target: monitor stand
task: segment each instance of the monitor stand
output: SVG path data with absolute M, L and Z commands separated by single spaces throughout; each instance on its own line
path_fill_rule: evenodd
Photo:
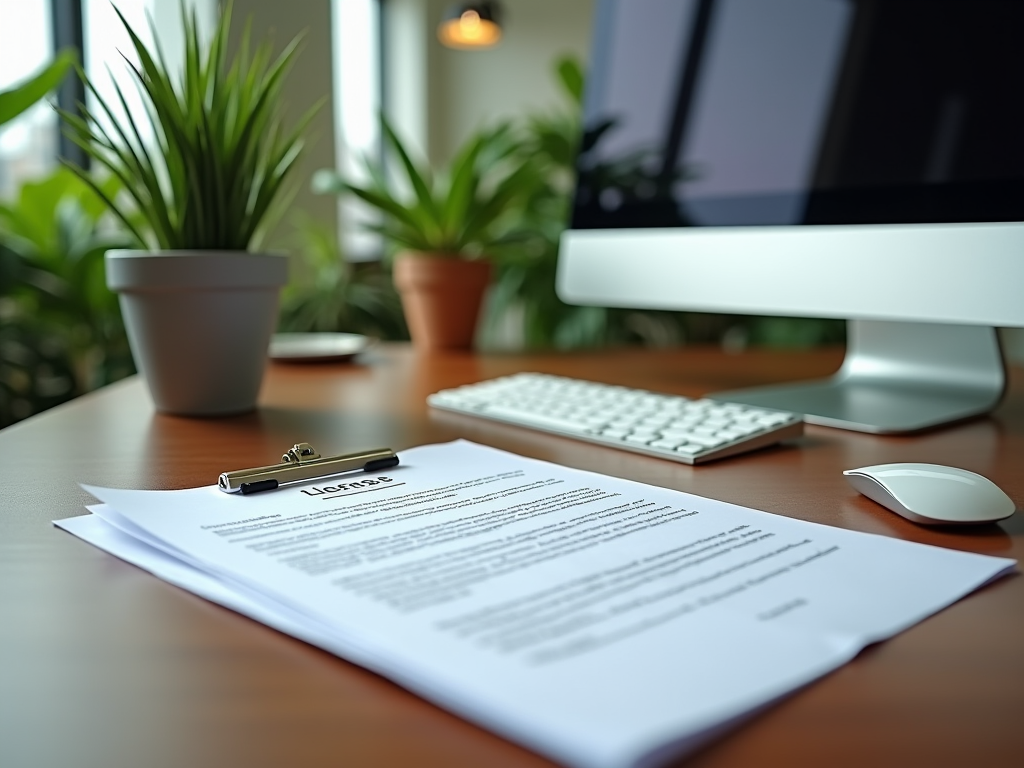
M 710 394 L 713 399 L 804 413 L 806 422 L 877 434 L 911 433 L 986 413 L 999 403 L 1006 388 L 1006 371 L 995 327 L 883 321 L 851 320 L 848 324 L 848 343 L 846 357 L 839 371 L 831 379 Z

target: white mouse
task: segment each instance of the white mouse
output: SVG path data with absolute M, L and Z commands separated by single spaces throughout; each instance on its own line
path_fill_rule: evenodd
M 975 524 L 990 523 L 1007 518 L 1015 512 L 1015 504 L 999 487 L 983 476 L 963 469 L 931 464 L 900 463 L 871 466 L 843 471 L 852 486 L 861 493 L 913 522 L 924 524 Z

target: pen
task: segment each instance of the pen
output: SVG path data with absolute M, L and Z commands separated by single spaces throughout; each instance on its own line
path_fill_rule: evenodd
M 399 465 L 399 458 L 393 450 L 385 448 L 331 457 L 321 457 L 309 443 L 298 443 L 282 456 L 282 463 L 273 465 L 222 473 L 219 477 L 218 486 L 223 492 L 248 494 L 275 489 L 284 484 L 323 477 L 356 470 L 377 471 Z

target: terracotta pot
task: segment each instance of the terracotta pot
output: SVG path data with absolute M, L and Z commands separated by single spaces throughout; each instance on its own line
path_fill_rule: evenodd
M 491 265 L 485 261 L 469 261 L 453 256 L 437 256 L 425 254 L 399 254 L 394 267 L 394 282 L 402 300 L 403 307 L 414 345 L 422 350 L 455 349 L 468 349 L 472 347 L 483 296 L 491 277 Z
M 107 284 L 118 295 L 135 364 L 145 379 L 157 410 L 185 416 L 213 416 L 243 412 L 254 409 L 267 359 L 267 348 L 277 320 L 279 291 L 287 279 L 288 265 L 286 256 L 217 251 L 175 251 L 153 252 L 116 250 L 106 253 Z

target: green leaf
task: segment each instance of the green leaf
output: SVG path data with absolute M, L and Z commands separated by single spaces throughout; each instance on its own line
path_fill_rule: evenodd
M 50 92 L 57 88 L 75 62 L 77 57 L 72 51 L 62 51 L 52 62 L 31 78 L 13 89 L 0 92 L 0 125 L 4 124 L 28 109 Z
M 453 160 L 448 194 L 441 211 L 441 228 L 446 233 L 454 233 L 462 229 L 466 214 L 475 196 L 479 182 L 477 162 L 487 137 L 482 136 L 468 143 L 467 147 Z
M 62 158 L 61 163 L 73 172 L 80 178 L 106 203 L 108 207 L 122 223 L 140 245 L 145 244 L 147 240 L 126 212 L 114 202 L 114 196 L 110 194 L 86 172 L 82 168 Z
M 389 146 L 399 158 L 404 169 L 406 176 L 414 191 L 420 207 L 436 222 L 438 215 L 438 211 L 430 189 L 432 179 L 428 169 L 420 170 L 411 159 L 407 151 L 386 119 L 382 115 L 381 120 L 384 136 Z
M 572 57 L 564 57 L 556 62 L 556 70 L 559 82 L 565 91 L 576 105 L 582 105 L 584 91 L 584 77 L 581 65 L 578 60 Z
M 380 210 L 401 224 L 413 229 L 420 229 L 420 220 L 414 211 L 407 208 L 392 198 L 373 189 L 346 184 L 345 189 L 372 206 Z

